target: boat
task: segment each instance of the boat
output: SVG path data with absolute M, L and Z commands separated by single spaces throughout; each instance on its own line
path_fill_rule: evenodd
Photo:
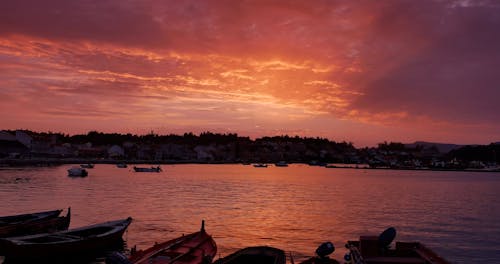
M 34 235 L 5 238 L 0 239 L 0 245 L 7 260 L 19 261 L 34 260 L 57 259 L 85 257 L 97 252 L 101 252 L 115 246 L 119 243 L 123 243 L 122 236 L 125 231 L 133 219 L 129 218 L 121 220 L 107 222 L 59 232 Z
M 266 168 L 269 166 L 267 164 L 260 163 L 252 165 L 257 168 Z
M 217 246 L 211 235 L 207 234 L 204 228 L 204 221 L 202 221 L 202 225 L 200 231 L 173 239 L 165 242 L 159 243 L 145 250 L 131 251 L 131 255 L 128 259 L 119 253 L 115 253 L 106 259 L 106 264 L 150 264 L 148 263 L 165 264 L 175 263 L 182 264 L 199 264 L 212 263 L 217 251 Z
M 0 237 L 7 237 L 27 235 L 67 230 L 69 226 L 71 215 L 71 211 L 69 207 L 66 216 L 59 216 L 63 210 L 56 210 L 41 212 L 17 215 L 0 217 Z
M 288 163 L 285 161 L 280 161 L 274 164 L 276 165 L 274 166 L 279 167 L 288 167 Z
M 138 167 L 134 166 L 133 168 L 135 172 L 161 172 L 162 170 L 160 166 L 147 168 L 142 167 Z
M 82 168 L 77 167 L 73 167 L 69 169 L 68 170 L 68 176 L 73 177 L 84 177 L 88 176 L 88 171 Z
M 449 262 L 426 246 L 419 242 L 395 242 L 395 247 L 393 250 L 390 246 L 396 235 L 396 230 L 392 227 L 387 229 L 378 236 L 360 236 L 359 241 L 348 241 L 346 245 L 350 252 L 345 257 L 345 259 L 357 264 L 430 264 L 451 264 Z
M 83 164 L 79 166 L 82 168 L 88 168 L 89 169 L 94 168 L 94 164 L 89 164 L 91 163 L 87 164 Z
M 115 165 L 117 166 L 115 167 L 120 168 L 127 168 L 127 164 L 123 163 L 119 163 Z
M 257 246 L 251 247 L 244 248 L 214 262 L 216 264 L 244 264 L 248 263 L 271 264 L 286 264 L 286 259 L 285 252 L 282 250 L 277 248 L 266 246 Z

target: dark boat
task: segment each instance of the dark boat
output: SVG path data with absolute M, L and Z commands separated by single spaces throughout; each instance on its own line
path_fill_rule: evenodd
M 216 264 L 278 264 L 286 264 L 286 259 L 285 252 L 282 250 L 277 248 L 265 246 L 257 246 L 255 247 L 248 247 L 237 251 L 229 255 L 214 262 Z
M 288 167 L 288 163 L 285 161 L 280 161 L 274 164 L 276 165 L 274 166 L 279 167 Z
M 4 249 L 4 253 L 6 260 L 23 261 L 29 260 L 34 261 L 68 258 L 74 258 L 80 256 L 87 256 L 97 252 L 101 252 L 111 247 L 115 247 L 119 243 L 123 242 L 121 237 L 133 219 L 129 217 L 128 219 L 107 222 L 65 231 L 35 235 L 6 238 L 0 239 L 0 247 Z
M 123 163 L 119 163 L 115 165 L 117 166 L 115 167 L 120 168 L 127 168 L 127 164 Z
M 59 216 L 63 210 L 56 210 L 34 213 L 0 217 L 0 237 L 7 237 L 27 235 L 67 230 L 69 226 L 71 215 L 69 207 L 66 216 Z
M 395 228 L 389 228 L 380 235 L 378 236 L 360 236 L 359 241 L 349 241 L 346 245 L 349 250 L 349 254 L 345 256 L 353 263 L 360 264 L 449 264 L 449 262 L 421 243 L 417 242 L 396 242 L 394 249 L 390 248 L 390 245 L 397 234 Z
M 80 167 L 82 168 L 86 168 L 90 169 L 94 168 L 94 164 L 89 164 L 91 163 L 87 164 L 81 164 Z
M 163 264 L 169 264 L 173 263 L 184 264 L 200 264 L 211 263 L 217 252 L 217 246 L 211 235 L 207 234 L 204 228 L 204 222 L 202 222 L 202 226 L 200 231 L 187 235 L 182 236 L 162 243 L 157 244 L 145 250 L 132 251 L 130 258 L 128 260 L 122 256 L 116 254 L 110 257 L 106 261 L 107 264 L 146 264 L 150 263 Z
M 135 172 L 160 172 L 163 170 L 159 167 L 161 166 L 147 168 L 139 167 L 134 166 L 133 168 Z

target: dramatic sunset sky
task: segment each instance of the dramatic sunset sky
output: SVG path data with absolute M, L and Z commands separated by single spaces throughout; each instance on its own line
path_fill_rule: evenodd
M 147 133 L 152 130 L 159 134 L 209 131 L 254 137 L 280 135 L 318 136 L 353 142 L 357 146 L 373 145 L 383 141 L 412 142 L 418 140 L 467 144 L 500 141 L 500 1 L 464 0 L 387 0 L 383 1 L 289 0 L 276 1 L 216 0 L 143 0 L 139 1 L 123 0 L 16 0 L 2 2 L 0 12 L 0 129 L 25 129 L 75 134 L 89 131 Z

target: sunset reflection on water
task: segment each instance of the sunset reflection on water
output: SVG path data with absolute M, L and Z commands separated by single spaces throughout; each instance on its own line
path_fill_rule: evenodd
M 291 252 L 297 261 L 312 255 L 321 242 L 332 241 L 337 249 L 333 256 L 340 260 L 345 252 L 343 246 L 347 240 L 353 240 L 364 234 L 378 234 L 391 225 L 398 230 L 397 240 L 419 240 L 455 263 L 466 263 L 471 260 L 492 260 L 500 258 L 498 237 L 500 237 L 500 198 L 496 191 L 500 188 L 500 178 L 494 173 L 405 171 L 350 169 L 332 169 L 295 164 L 284 168 L 271 166 L 267 168 L 239 165 L 162 165 L 163 173 L 136 173 L 130 168 L 120 169 L 112 165 L 97 164 L 87 178 L 72 178 L 65 176 L 70 165 L 48 168 L 0 169 L 0 211 L 2 215 L 71 207 L 73 219 L 70 228 L 132 216 L 134 221 L 124 236 L 129 246 L 137 245 L 140 250 L 159 242 L 199 230 L 202 218 L 206 221 L 206 228 L 218 244 L 218 256 L 225 256 L 239 248 L 257 245 L 268 245 L 284 249 L 287 253 Z

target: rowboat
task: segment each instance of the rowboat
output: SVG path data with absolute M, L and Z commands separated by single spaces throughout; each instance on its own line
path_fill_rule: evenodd
M 160 172 L 163 170 L 159 167 L 161 166 L 147 168 L 139 167 L 134 166 L 133 168 L 135 172 Z
M 71 215 L 69 207 L 68 209 L 67 215 L 59 217 L 62 210 L 56 210 L 34 213 L 0 217 L 0 237 L 9 237 L 43 233 L 66 230 L 69 226 Z
M 286 264 L 286 259 L 285 252 L 282 250 L 277 248 L 266 246 L 258 246 L 254 247 L 250 247 L 244 248 L 214 262 L 216 264 L 235 264 L 248 263 L 271 264 Z
M 7 260 L 22 261 L 29 260 L 33 261 L 38 260 L 66 258 L 74 258 L 80 256 L 87 256 L 97 252 L 101 252 L 111 247 L 115 247 L 119 243 L 123 242 L 121 238 L 123 234 L 133 219 L 129 217 L 126 219 L 102 223 L 65 231 L 26 236 L 6 238 L 0 239 L 0 247 L 4 249 L 4 254 Z
M 438 264 L 449 264 L 449 262 L 421 243 L 417 242 L 396 242 L 394 250 L 389 247 L 396 235 L 396 233 L 394 228 L 389 228 L 380 235 L 378 236 L 360 236 L 359 241 L 348 241 L 346 245 L 350 252 L 344 258 L 356 264 Z
M 115 253 L 106 259 L 106 264 L 150 264 L 154 263 L 159 264 L 169 264 L 173 263 L 186 264 L 198 264 L 211 263 L 216 254 L 217 248 L 216 244 L 212 237 L 208 234 L 206 232 L 204 228 L 204 221 L 202 221 L 202 226 L 200 231 L 187 235 L 182 236 L 162 243 L 157 244 L 145 250 L 141 250 L 137 251 L 133 250 L 128 260 L 123 254 Z
M 73 177 L 84 177 L 88 176 L 88 171 L 82 168 L 77 167 L 73 167 L 69 169 L 68 170 L 68 176 Z

